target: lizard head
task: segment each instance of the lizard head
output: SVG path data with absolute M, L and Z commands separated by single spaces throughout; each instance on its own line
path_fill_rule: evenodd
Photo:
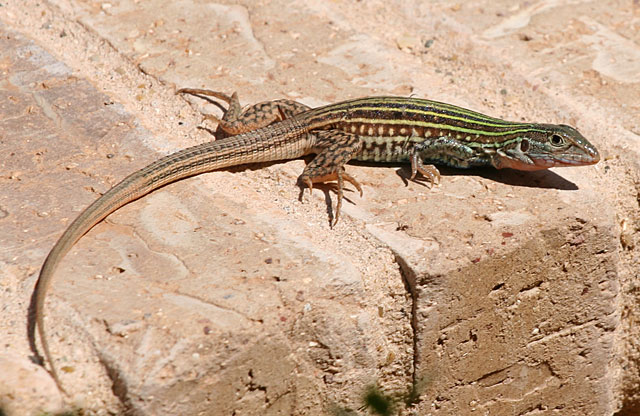
M 520 170 L 540 170 L 552 167 L 589 165 L 597 163 L 600 159 L 600 155 L 595 147 L 575 129 L 566 125 L 536 124 L 529 129 L 521 133 L 513 140 L 509 140 L 505 146 L 498 147 L 492 158 L 492 164 L 497 168 L 510 168 Z

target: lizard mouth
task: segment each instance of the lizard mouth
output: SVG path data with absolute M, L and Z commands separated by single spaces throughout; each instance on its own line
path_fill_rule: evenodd
M 547 156 L 543 155 L 528 155 L 528 161 L 521 160 L 508 157 L 504 157 L 500 158 L 499 165 L 495 168 L 509 168 L 518 170 L 529 171 L 543 170 L 554 167 L 569 167 L 593 165 L 599 162 L 600 156 L 596 149 L 586 149 L 585 154 L 572 154 Z
M 570 153 L 563 155 L 556 155 L 550 158 L 542 157 L 543 158 L 534 159 L 534 163 L 543 165 L 547 165 L 547 167 L 559 167 L 582 166 L 597 164 L 600 160 L 600 153 L 594 148 L 584 148 L 582 153 Z

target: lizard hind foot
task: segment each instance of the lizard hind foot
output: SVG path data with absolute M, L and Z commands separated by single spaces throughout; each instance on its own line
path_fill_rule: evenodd
M 230 96 L 226 94 L 221 92 L 204 89 L 192 88 L 180 88 L 175 93 L 176 95 L 181 94 L 186 94 L 196 96 L 214 97 L 220 99 L 230 105 L 234 100 L 237 101 L 238 99 L 237 93 L 235 92 Z
M 353 185 L 358 191 L 360 196 L 362 197 L 363 193 L 362 185 L 352 176 L 345 172 L 344 167 L 340 167 L 337 171 L 320 176 L 313 177 L 304 173 L 298 178 L 298 183 L 304 193 L 304 187 L 309 188 L 311 194 L 314 183 L 323 183 L 336 181 L 334 190 L 337 194 L 337 203 L 334 217 L 331 223 L 332 228 L 337 224 L 342 206 L 342 203 L 344 191 L 344 182 L 346 181 Z

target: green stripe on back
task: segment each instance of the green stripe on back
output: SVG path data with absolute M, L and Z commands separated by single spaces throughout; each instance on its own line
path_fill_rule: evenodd
M 397 104 L 409 106 L 421 106 L 427 108 L 424 110 L 406 108 L 402 110 L 417 112 L 423 111 L 427 114 L 431 113 L 428 109 L 430 108 L 457 113 L 463 121 L 492 123 L 500 126 L 523 125 L 528 125 L 528 123 L 519 123 L 507 121 L 485 115 L 471 110 L 445 103 L 425 99 L 398 97 L 372 97 L 348 101 L 319 108 L 320 112 L 325 113 L 333 113 L 340 110 L 351 109 L 356 110 L 389 111 L 398 111 L 402 109 L 390 106 L 386 108 L 384 107 L 389 104 Z M 376 104 L 381 104 L 383 107 L 370 107 Z M 437 116 L 445 117 L 445 114 L 436 113 Z M 478 120 L 470 120 L 467 118 L 474 118 Z
M 403 111 L 402 112 L 422 115 L 428 117 L 435 117 L 452 120 L 455 120 L 472 124 L 490 127 L 503 128 L 514 128 L 518 127 L 527 128 L 531 127 L 531 123 L 523 123 L 507 122 L 497 119 L 491 119 L 491 121 L 483 121 L 473 120 L 460 116 L 454 116 L 449 114 L 411 108 L 397 108 L 369 107 L 359 106 L 351 108 L 360 111 L 393 112 Z M 344 113 L 344 109 L 329 110 L 323 113 L 328 115 Z M 388 119 L 370 119 L 373 123 L 382 122 Z M 348 121 L 346 118 L 344 121 Z

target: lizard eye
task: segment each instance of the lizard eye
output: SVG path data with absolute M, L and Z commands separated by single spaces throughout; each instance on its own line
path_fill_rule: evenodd
M 555 146 L 561 146 L 563 143 L 564 145 L 564 140 L 561 136 L 557 134 L 553 134 L 550 138 L 550 143 Z

